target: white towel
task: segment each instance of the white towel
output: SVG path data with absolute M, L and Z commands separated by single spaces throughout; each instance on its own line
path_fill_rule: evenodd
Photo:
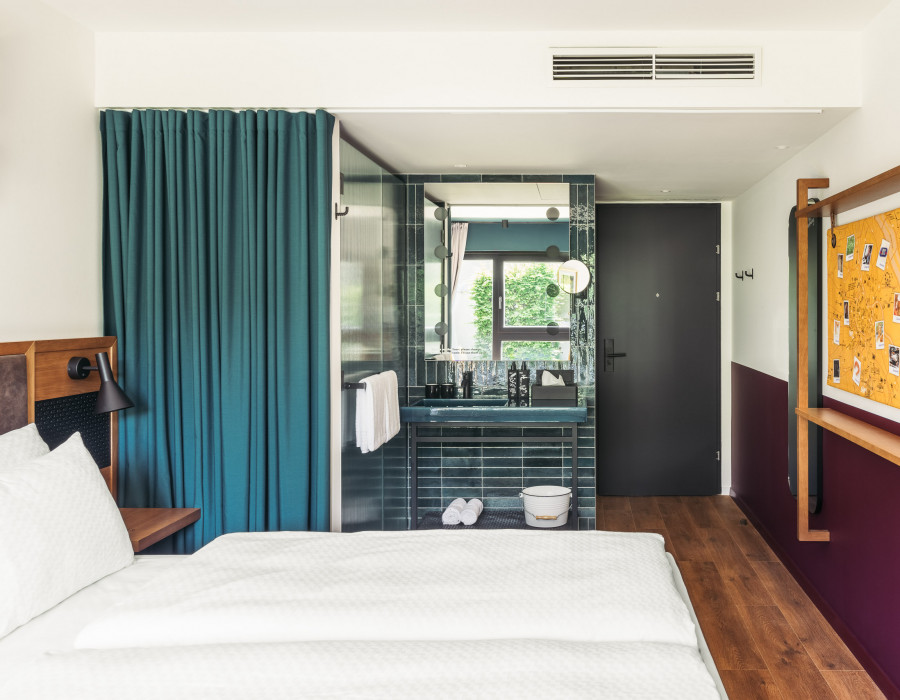
M 400 428 L 398 385 L 397 376 L 392 370 L 360 380 L 365 388 L 357 390 L 356 419 L 356 431 L 357 445 L 363 453 L 373 452 L 397 434 Z
M 460 518 L 463 524 L 469 526 L 474 524 L 484 509 L 482 501 L 476 498 L 469 501 L 462 510 L 460 514 Z
M 400 429 L 399 394 L 397 374 L 394 371 L 390 370 L 377 375 L 383 379 L 385 408 L 385 427 L 386 435 L 385 442 L 387 442 L 399 433 Z
M 370 377 L 361 381 L 362 387 L 356 391 L 356 418 L 355 422 L 356 444 L 363 454 L 374 450 L 374 412 L 373 393 L 370 389 Z
M 381 446 L 385 441 L 386 418 L 384 414 L 384 402 L 380 388 L 382 380 L 376 375 L 360 380 L 364 387 L 357 391 L 356 422 L 357 445 L 363 453 L 373 452 Z
M 467 505 L 465 500 L 461 498 L 457 498 L 447 508 L 442 515 L 442 523 L 446 525 L 458 525 L 461 520 L 461 513 L 466 506 Z

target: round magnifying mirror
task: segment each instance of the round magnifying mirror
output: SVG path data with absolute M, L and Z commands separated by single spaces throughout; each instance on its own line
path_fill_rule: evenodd
M 561 289 L 565 292 L 571 294 L 580 293 L 586 289 L 590 281 L 590 273 L 586 265 L 580 261 L 576 260 L 568 260 L 559 267 L 557 273 L 557 280 Z

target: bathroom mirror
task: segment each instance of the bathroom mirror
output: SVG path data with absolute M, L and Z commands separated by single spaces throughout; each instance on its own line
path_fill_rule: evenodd
M 424 182 L 423 213 L 423 245 L 424 335 L 426 359 L 450 351 L 455 360 L 568 360 L 570 355 L 569 329 L 572 301 L 560 281 L 572 288 L 590 277 L 586 266 L 564 267 L 569 262 L 569 184 L 560 181 L 535 183 L 453 182 Z
M 560 265 L 557 271 L 557 277 L 559 288 L 563 291 L 569 294 L 576 294 L 584 291 L 587 287 L 590 281 L 590 273 L 586 265 L 582 262 L 578 260 L 569 260 Z

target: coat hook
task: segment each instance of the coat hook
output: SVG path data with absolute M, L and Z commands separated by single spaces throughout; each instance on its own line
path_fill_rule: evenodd
M 349 212 L 349 206 L 345 207 L 342 212 L 338 210 L 338 205 L 335 201 L 334 207 L 335 213 L 335 219 L 338 219 L 339 217 L 346 216 Z
M 752 267 L 750 271 L 743 270 L 743 274 L 748 278 L 753 279 L 754 275 L 754 272 Z
M 743 280 L 744 278 L 744 274 L 743 272 L 739 273 L 741 274 L 735 273 L 735 277 L 740 280 Z

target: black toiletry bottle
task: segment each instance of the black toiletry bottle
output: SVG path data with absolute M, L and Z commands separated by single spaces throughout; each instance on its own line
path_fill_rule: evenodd
M 463 371 L 462 386 L 462 390 L 463 398 L 472 398 L 473 392 L 473 371 Z
M 530 405 L 530 372 L 527 368 L 526 362 L 523 361 L 518 380 L 519 386 L 519 406 L 526 406 Z
M 514 361 L 508 369 L 507 376 L 508 402 L 508 406 L 519 406 L 519 374 L 516 367 L 516 363 Z

